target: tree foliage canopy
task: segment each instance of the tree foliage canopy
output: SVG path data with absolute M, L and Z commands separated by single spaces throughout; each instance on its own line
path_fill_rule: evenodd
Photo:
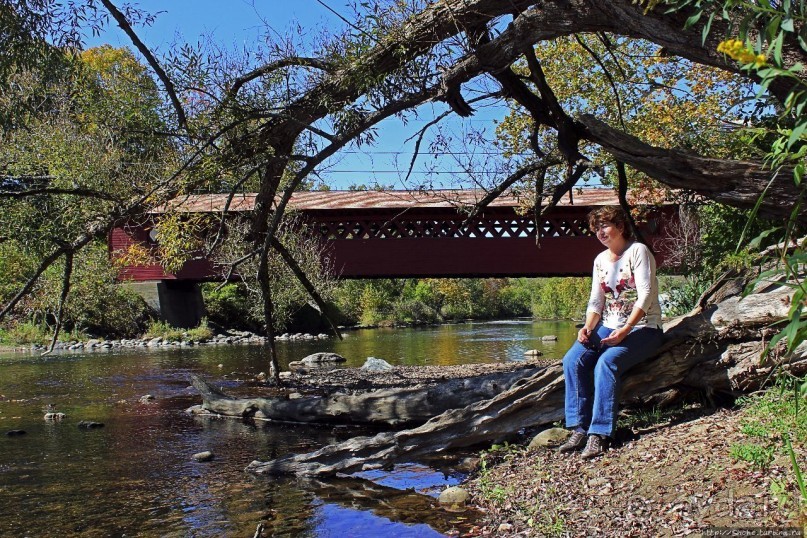
M 292 35 L 270 37 L 268 44 L 237 55 L 214 46 L 181 46 L 160 58 L 137 37 L 137 25 L 150 22 L 149 15 L 108 0 L 81 0 L 65 5 L 37 0 L 18 0 L 1 8 L 2 22 L 15 30 L 6 37 L 13 58 L 3 66 L 3 85 L 15 77 L 41 76 L 27 50 L 76 49 L 76 30 L 114 21 L 128 36 L 149 67 L 157 91 L 128 53 L 105 49 L 82 57 L 95 79 L 77 95 L 106 94 L 99 109 L 69 91 L 43 105 L 57 113 L 30 116 L 31 130 L 12 128 L 4 131 L 4 175 L 4 214 L 12 215 L 21 204 L 38 204 L 42 215 L 60 214 L 35 230 L 42 263 L 30 274 L 34 279 L 57 260 L 66 259 L 119 223 L 133 219 L 183 193 L 255 185 L 257 204 L 246 236 L 255 257 L 268 332 L 273 335 L 273 300 L 270 285 L 270 253 L 284 249 L 279 232 L 290 194 L 314 177 L 327 160 L 346 148 L 374 142 L 380 121 L 395 117 L 407 121 L 427 102 L 445 102 L 447 112 L 432 119 L 426 131 L 450 115 L 469 117 L 479 107 L 505 99 L 512 111 L 502 128 L 508 150 L 521 157 L 501 160 L 488 173 L 486 202 L 517 184 L 533 189 L 538 211 L 545 211 L 593 171 L 610 178 L 625 192 L 629 178 L 643 178 L 776 218 L 802 222 L 806 210 L 803 204 L 805 74 L 804 3 L 751 4 L 729 0 L 610 1 L 383 0 L 361 3 L 346 31 L 305 44 Z M 745 121 L 771 135 L 773 147 L 766 161 L 735 143 L 720 123 Z M 742 103 L 752 82 L 763 89 L 756 109 Z M 20 186 L 20 178 L 46 175 L 50 184 Z M 318 301 L 316 289 L 302 272 L 294 272 Z M 492 145 L 497 141 L 478 132 L 473 143 Z M 761 122 L 773 110 L 777 115 L 773 125 Z M 12 298 L 0 315 L 5 315 L 17 299 Z M 295 265 L 292 255 L 283 257 L 285 264 Z M 740 49 L 727 40 L 739 37 Z

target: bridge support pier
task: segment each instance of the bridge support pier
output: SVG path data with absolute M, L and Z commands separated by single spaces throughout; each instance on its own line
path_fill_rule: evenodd
M 200 286 L 197 282 L 169 280 L 134 282 L 128 282 L 123 285 L 141 296 L 150 307 L 159 315 L 160 319 L 174 327 L 183 328 L 192 328 L 198 326 L 205 312 L 203 299 Z

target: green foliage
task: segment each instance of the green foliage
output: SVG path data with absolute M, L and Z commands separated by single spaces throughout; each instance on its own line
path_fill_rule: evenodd
M 219 293 L 212 291 L 215 286 L 207 286 L 202 289 L 206 300 L 209 295 L 212 302 L 208 308 L 212 320 L 229 327 L 241 325 L 256 330 L 265 330 L 262 296 L 256 276 L 258 272 L 258 257 L 247 253 L 253 249 L 253 243 L 246 238 L 248 222 L 234 218 L 226 222 L 226 238 L 213 252 L 213 259 L 225 267 L 234 260 L 242 260 L 236 271 L 242 282 L 235 288 L 227 284 Z M 293 215 L 289 215 L 284 220 L 276 234 L 276 238 L 284 246 L 324 301 L 332 300 L 336 283 L 324 263 L 323 244 L 306 234 L 301 234 L 296 226 Z M 313 301 L 306 290 L 277 251 L 271 250 L 268 260 L 268 272 L 273 304 L 273 323 L 276 331 L 281 331 L 294 322 L 295 317 L 308 308 Z M 206 225 L 201 219 L 197 225 L 204 229 Z
M 160 320 L 152 320 L 149 324 L 143 336 L 146 338 L 154 338 L 159 337 L 166 341 L 178 341 L 189 340 L 202 341 L 210 339 L 213 335 L 206 318 L 203 318 L 197 327 L 189 329 L 183 329 L 174 327 Z
M 131 337 L 140 333 L 148 316 L 148 307 L 138 295 L 122 287 L 115 282 L 115 270 L 109 262 L 106 246 L 99 242 L 83 250 L 75 259 L 72 286 L 65 306 L 64 319 L 64 328 L 82 333 L 110 336 Z M 63 268 L 55 265 L 47 271 L 16 311 L 17 320 L 12 320 L 9 327 L 21 326 L 46 327 L 53 324 L 61 288 Z M 0 302 L 5 303 L 23 285 L 35 267 L 35 257 L 16 241 L 9 241 L 0 245 Z
M 744 407 L 746 419 L 743 423 L 743 432 L 752 437 L 771 439 L 781 439 L 784 434 L 800 444 L 807 444 L 807 401 L 799 389 L 805 379 L 787 379 L 780 376 L 775 386 L 760 394 L 740 398 L 737 403 Z
M 716 119 L 731 120 L 744 113 L 743 97 L 752 95 L 750 83 L 729 73 L 666 54 L 661 46 L 647 41 L 612 35 L 577 34 L 572 36 L 540 42 L 534 49 L 547 79 L 564 110 L 572 116 L 591 114 L 657 147 L 681 148 L 716 157 L 747 157 L 748 146 L 737 146 L 733 137 L 727 136 Z M 515 156 L 528 151 L 532 140 L 533 119 L 518 104 L 512 103 L 510 113 L 497 128 L 498 142 L 506 154 Z M 655 204 L 663 194 L 658 185 L 644 174 L 628 168 L 628 181 L 636 198 L 643 202 Z M 603 168 L 596 173 L 606 183 L 616 184 L 616 173 L 611 155 L 596 145 L 583 143 L 580 151 Z M 538 126 L 537 145 L 553 157 L 558 155 L 555 133 L 547 127 Z M 547 179 L 550 183 L 561 181 L 564 173 L 563 165 L 550 170 Z M 582 178 L 587 181 L 596 174 L 588 171 Z M 523 62 L 515 69 L 526 69 Z M 524 189 L 533 189 L 528 183 Z
M 49 344 L 52 338 L 52 328 L 43 324 L 38 324 L 31 322 L 25 322 L 15 323 L 13 322 L 6 327 L 0 327 L 0 343 L 11 345 L 30 345 L 34 344 L 45 345 Z M 87 336 L 85 333 L 78 331 L 65 331 L 60 333 L 60 339 L 63 341 L 79 341 L 86 340 Z
M 748 462 L 754 467 L 760 469 L 767 469 L 773 459 L 773 455 L 774 451 L 772 447 L 766 446 L 765 447 L 752 443 L 739 443 L 733 444 L 730 448 L 730 455 L 733 459 Z
M 665 280 L 666 285 L 659 291 L 663 299 L 662 303 L 663 313 L 666 316 L 677 316 L 685 314 L 691 311 L 696 305 L 698 299 L 711 283 L 711 275 L 705 277 L 700 273 L 696 272 L 685 276 L 684 278 L 673 280 Z
M 516 279 L 517 285 L 520 289 L 515 293 L 524 300 L 528 295 L 531 312 L 534 317 L 540 319 L 578 319 L 583 318 L 591 289 L 591 278 L 568 277 L 566 278 Z
M 802 390 L 806 379 L 781 375 L 776 378 L 775 385 L 763 392 L 738 399 L 738 404 L 742 406 L 745 418 L 742 424 L 742 432 L 755 441 L 734 444 L 730 450 L 730 455 L 735 459 L 745 461 L 762 470 L 770 465 L 776 455 L 783 456 L 789 461 L 793 471 L 792 481 L 798 493 L 794 504 L 804 516 L 807 511 L 807 492 L 801 466 L 798 461 L 794 444 L 802 451 L 807 443 L 807 391 Z M 787 480 L 771 482 L 771 491 L 782 506 L 790 504 L 790 495 Z
M 512 318 L 531 315 L 543 319 L 562 319 L 579 318 L 583 316 L 591 285 L 589 278 L 509 279 L 490 278 L 486 279 L 403 279 L 351 280 L 340 282 L 334 292 L 334 303 L 341 314 L 343 323 L 368 325 L 433 323 L 450 320 Z
M 222 286 L 218 283 L 203 283 L 201 287 L 204 302 L 208 319 L 213 322 L 224 327 L 233 328 L 255 329 L 261 326 L 261 320 L 254 317 L 254 309 L 250 304 L 250 296 L 243 284 L 233 283 L 227 283 Z
M 755 137 L 772 140 L 766 150 L 766 163 L 778 174 L 785 167 L 791 167 L 794 182 L 800 189 L 800 195 L 792 201 L 792 213 L 781 235 L 784 245 L 796 234 L 805 231 L 799 216 L 807 191 L 807 184 L 804 180 L 807 144 L 807 87 L 802 79 L 805 67 L 799 63 L 788 65 L 783 50 L 785 43 L 807 50 L 807 4 L 803 2 L 738 2 L 734 0 L 650 0 L 648 10 L 663 2 L 675 10 L 687 9 L 690 14 L 686 26 L 693 26 L 703 19 L 707 21 L 702 30 L 704 43 L 714 20 L 729 21 L 729 33 L 718 47 L 718 51 L 739 63 L 742 69 L 756 75 L 760 80 L 760 90 L 757 97 L 761 99 L 774 81 L 789 83 L 790 89 L 782 103 L 774 103 L 780 113 L 774 125 L 761 124 L 748 130 Z M 778 255 L 779 266 L 763 274 L 760 280 L 785 276 L 794 293 L 791 300 L 791 308 L 780 332 L 770 342 L 766 351 L 773 350 L 780 340 L 786 342 L 788 354 L 807 338 L 807 316 L 804 311 L 807 289 L 804 278 L 807 261 L 804 243 L 790 251 L 783 249 Z M 751 214 L 748 229 L 754 220 L 760 203 L 765 195 L 764 191 Z M 747 228 L 742 236 L 751 236 Z

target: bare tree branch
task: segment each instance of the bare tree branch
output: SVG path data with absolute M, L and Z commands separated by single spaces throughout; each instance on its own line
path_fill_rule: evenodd
M 7 198 L 20 199 L 30 197 L 45 195 L 67 195 L 80 197 L 101 199 L 116 202 L 120 202 L 118 198 L 108 193 L 92 189 L 82 188 L 74 188 L 70 189 L 64 188 L 39 188 L 20 191 L 8 191 L 4 190 L 0 191 L 0 198 Z
M 574 36 L 579 45 L 594 59 L 601 68 L 604 74 L 608 80 L 613 92 L 618 111 L 618 120 L 623 129 L 626 129 L 624 122 L 624 115 L 620 96 L 614 80 L 610 72 L 604 64 L 603 62 L 593 49 L 591 49 L 579 35 L 575 34 Z
M 408 181 L 410 177 L 417 159 L 420 153 L 420 147 L 427 131 L 432 127 L 447 117 L 451 115 L 453 108 L 448 111 L 444 112 L 425 124 L 424 127 L 419 130 L 417 134 L 410 137 L 405 141 L 408 142 L 416 137 L 416 141 L 411 160 L 404 181 Z M 482 100 L 492 98 L 502 97 L 502 92 L 492 92 L 485 95 L 472 99 L 469 103 L 475 103 Z
M 168 76 L 150 50 L 137 35 L 123 13 L 109 0 L 101 0 L 102 4 L 110 13 L 116 21 L 118 25 L 129 37 L 137 49 L 145 58 L 163 84 L 165 90 L 169 97 L 177 115 L 178 125 L 182 128 L 187 128 L 187 119 L 183 108 L 177 96 L 173 83 Z
M 341 340 L 343 339 L 342 335 L 330 314 L 330 309 L 306 274 L 288 250 L 277 238 L 273 238 L 272 245 L 275 250 L 279 253 L 289 268 L 316 304 L 320 312 L 326 319 L 335 335 Z
M 536 163 L 531 163 L 520 168 L 505 179 L 497 184 L 493 189 L 489 190 L 483 198 L 475 204 L 471 212 L 466 218 L 462 226 L 464 227 L 492 202 L 505 192 L 510 187 L 531 173 L 543 170 L 545 171 L 547 167 L 557 163 L 547 163 L 540 162 Z
M 234 80 L 232 85 L 228 92 L 227 99 L 233 99 L 244 85 L 253 80 L 265 76 L 285 67 L 311 67 L 328 72 L 332 70 L 332 65 L 328 62 L 318 58 L 308 57 L 294 56 L 292 57 L 284 58 L 262 66 Z
M 646 241 L 639 229 L 631 212 L 631 207 L 627 200 L 628 182 L 624 163 L 617 161 L 616 166 L 618 174 L 618 198 L 620 206 L 627 217 L 629 226 L 634 237 L 647 246 L 651 253 L 655 254 L 650 243 Z

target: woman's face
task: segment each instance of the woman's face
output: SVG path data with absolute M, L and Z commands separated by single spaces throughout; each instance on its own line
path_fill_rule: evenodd
M 595 231 L 597 237 L 603 245 L 607 247 L 612 246 L 615 242 L 619 243 L 623 238 L 621 229 L 613 223 L 609 221 L 603 221 L 598 223 L 594 231 Z

